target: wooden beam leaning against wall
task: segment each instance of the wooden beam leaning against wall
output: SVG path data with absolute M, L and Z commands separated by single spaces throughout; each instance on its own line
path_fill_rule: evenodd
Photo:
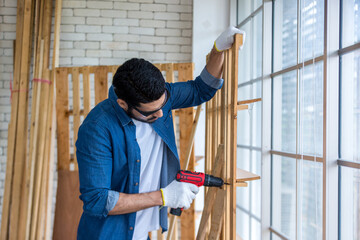
M 19 88 L 20 77 L 21 61 L 22 44 L 24 9 L 23 11 L 25 1 L 18 1 L 17 9 L 16 40 L 16 44 L 17 48 L 15 52 L 14 65 L 14 72 L 13 89 L 11 95 L 11 120 L 9 124 L 8 133 L 7 161 L 6 177 L 5 179 L 4 194 L 2 215 L 1 228 L 0 239 L 8 239 L 9 233 L 9 228 L 10 208 L 10 204 L 12 196 L 12 191 L 13 173 L 15 158 L 16 134 L 18 114 Z
M 19 0 L 17 8 L 16 41 L 16 51 L 14 65 L 14 85 L 12 91 L 11 123 L 9 127 L 7 168 L 6 175 L 3 211 L 0 239 L 17 238 L 17 231 L 19 220 L 20 210 L 21 189 L 23 184 L 24 168 L 26 165 L 27 129 L 28 101 L 28 96 L 30 64 L 30 60 L 32 32 L 32 26 L 28 27 L 28 23 L 31 23 L 33 18 L 33 7 L 34 1 L 30 0 Z

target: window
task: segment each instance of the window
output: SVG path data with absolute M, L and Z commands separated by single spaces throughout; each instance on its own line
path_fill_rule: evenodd
M 260 170 L 262 179 L 261 186 L 252 186 L 238 190 L 237 229 L 238 235 L 245 239 L 323 239 L 327 238 L 346 239 L 360 239 L 360 8 L 360 0 L 293 0 L 259 1 L 237 0 L 237 24 L 248 33 L 247 38 L 239 64 L 239 100 L 254 99 L 259 91 L 263 100 L 258 113 L 255 105 L 249 112 L 244 111 L 238 114 L 238 167 L 255 172 Z M 258 187 L 260 189 L 261 203 L 254 198 Z M 254 233 L 254 228 L 261 228 L 261 235 Z M 257 135 L 257 129 L 261 129 L 261 134 Z M 259 216 L 257 210 L 262 210 Z
M 360 177 L 360 139 L 360 52 L 359 48 L 360 38 L 360 0 L 342 0 L 341 5 L 340 46 L 339 56 L 340 54 L 340 98 L 339 123 L 340 127 L 339 146 L 339 189 L 340 199 L 339 204 L 340 230 L 339 239 L 360 239 Z
M 238 12 L 237 16 L 238 22 L 238 27 L 246 32 L 246 38 L 245 43 L 239 57 L 238 101 L 261 98 L 262 92 L 261 78 L 262 74 L 262 12 L 261 7 L 262 1 L 238 1 Z M 237 132 L 237 167 L 261 176 L 261 102 L 249 103 L 249 109 L 238 111 Z M 248 182 L 248 187 L 238 187 L 236 191 L 237 195 L 236 226 L 237 235 L 243 239 L 255 240 L 262 239 L 261 234 L 261 180 Z
M 278 0 L 274 2 L 273 15 L 273 27 L 274 31 L 273 40 L 272 105 L 272 131 L 271 210 L 271 220 L 272 238 L 277 239 L 281 237 L 289 239 L 322 239 L 323 189 L 322 179 L 323 173 L 322 155 L 323 151 L 323 88 L 324 10 L 324 1 L 296 0 L 287 1 L 283 0 Z

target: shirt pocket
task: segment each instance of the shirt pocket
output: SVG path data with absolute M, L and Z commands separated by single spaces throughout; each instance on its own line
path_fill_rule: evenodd
M 172 125 L 173 127 L 173 118 L 172 113 L 171 111 L 173 110 L 169 109 L 167 110 L 166 111 L 166 116 L 164 113 L 164 120 L 163 120 L 166 127 L 167 128 L 171 128 Z

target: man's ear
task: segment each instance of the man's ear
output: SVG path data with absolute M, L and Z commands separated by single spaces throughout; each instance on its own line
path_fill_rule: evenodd
M 121 99 L 117 99 L 117 102 L 120 106 L 122 108 L 126 111 L 128 110 L 128 105 L 125 101 Z

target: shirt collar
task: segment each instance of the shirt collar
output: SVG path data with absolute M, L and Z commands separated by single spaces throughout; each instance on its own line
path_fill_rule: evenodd
M 117 102 L 118 97 L 117 96 L 114 90 L 114 88 L 112 85 L 109 89 L 109 97 L 108 97 L 111 101 L 115 109 L 116 114 L 118 117 L 122 125 L 123 126 L 127 125 L 131 122 L 132 124 L 132 121 L 130 117 L 128 115 L 123 108 L 121 108 Z

